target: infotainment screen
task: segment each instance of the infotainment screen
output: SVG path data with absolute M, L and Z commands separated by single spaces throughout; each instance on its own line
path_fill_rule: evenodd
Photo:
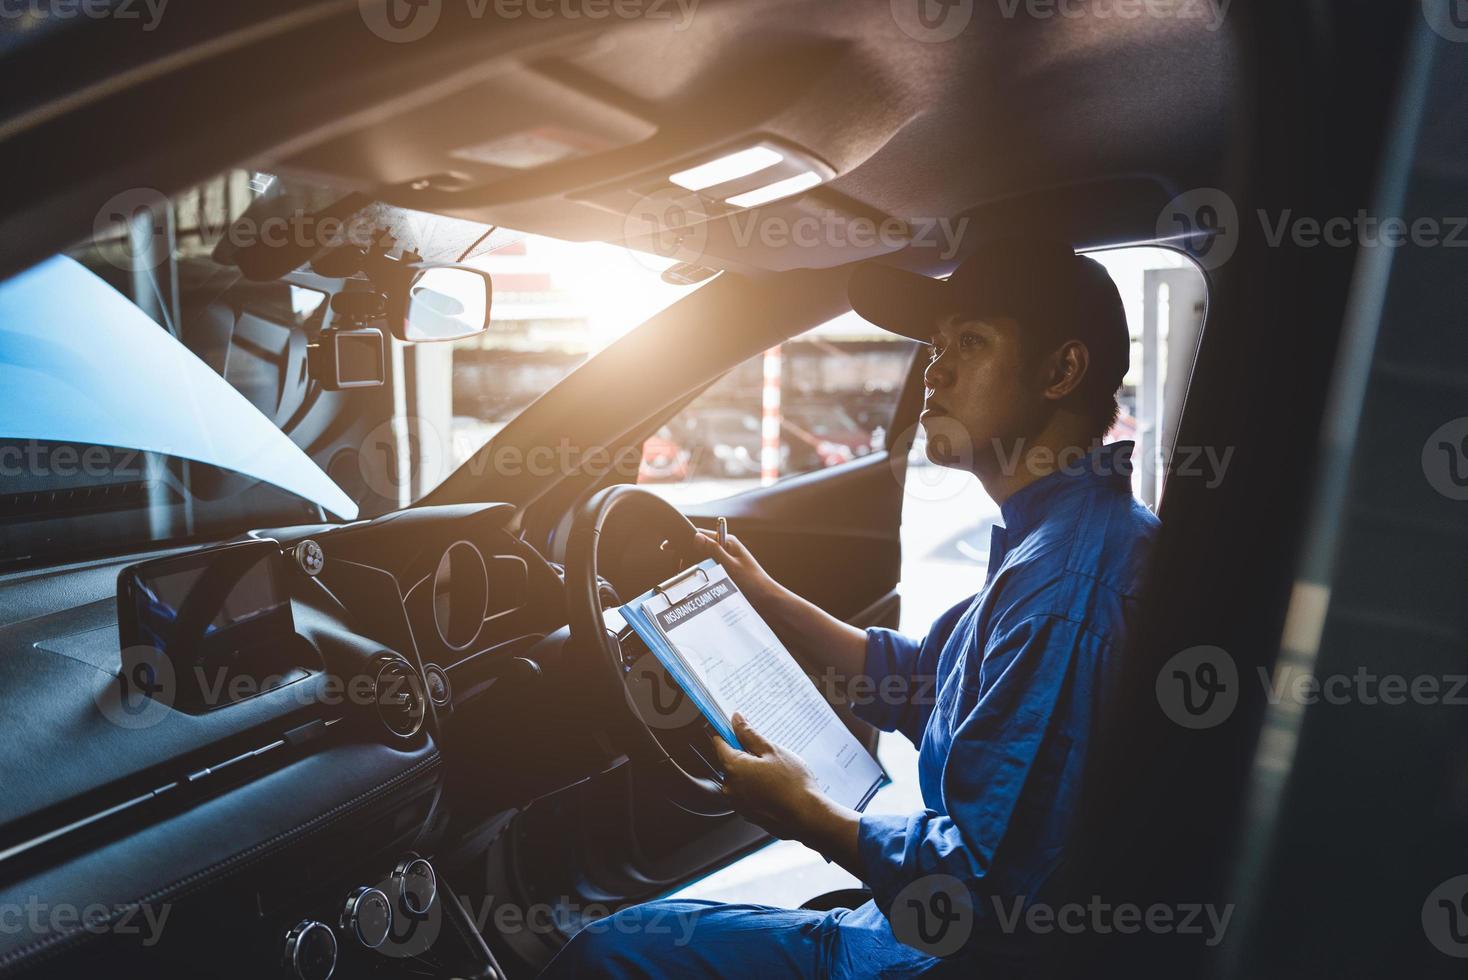
M 274 541 L 250 541 L 130 566 L 119 575 L 119 630 L 122 644 L 136 655 L 149 649 L 167 660 L 176 686 L 178 705 L 182 710 L 206 710 L 217 705 L 222 690 L 249 691 L 233 682 L 239 676 L 263 677 L 267 673 L 298 666 L 299 647 L 289 600 L 280 580 L 281 551 Z
M 139 622 L 150 637 L 166 641 L 182 608 L 202 576 L 204 565 L 196 561 L 176 570 L 159 570 L 156 574 L 140 576 L 136 581 L 135 595 L 138 601 Z M 285 601 L 278 591 L 269 555 L 261 555 L 226 592 L 217 611 L 208 624 L 207 632 L 217 632 L 277 612 Z

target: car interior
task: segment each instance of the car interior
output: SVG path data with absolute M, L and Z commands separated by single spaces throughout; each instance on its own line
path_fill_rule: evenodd
M 1283 672 L 1464 673 L 1464 504 L 1423 480 L 1428 436 L 1462 412 L 1464 263 L 1451 249 L 1319 244 L 1272 232 L 1279 217 L 1381 214 L 1449 219 L 1468 185 L 1468 50 L 1428 3 L 1185 1 L 1111 17 L 1092 6 L 889 0 L 698 0 L 640 4 L 257 0 L 247 4 L 171 4 L 148 30 L 128 16 L 33 16 L 0 22 L 9 85 L 0 88 L 0 362 L 5 446 L 66 447 L 110 476 L 4 473 L 0 500 L 0 699 L 9 748 L 0 764 L 0 976 L 533 977 L 586 921 L 684 887 L 769 845 L 723 798 L 702 718 L 654 718 L 661 674 L 614 609 L 690 565 L 693 533 L 725 522 L 779 581 L 854 627 L 900 625 L 906 481 L 923 393 L 921 344 L 871 344 L 865 399 L 830 405 L 792 392 L 775 464 L 763 458 L 759 418 L 701 395 L 762 384 L 753 361 L 851 313 L 846 283 L 868 261 L 942 278 L 983 243 L 1024 232 L 1058 236 L 1085 253 L 1142 245 L 1168 250 L 1199 282 L 1200 334 L 1172 336 L 1167 424 L 1136 423 L 1163 463 L 1150 601 L 1127 663 L 1128 701 L 1106 734 L 1096 809 L 1077 860 L 1089 893 L 1117 901 L 1229 904 L 1228 938 L 1095 932 L 1078 937 L 1057 969 L 1070 976 L 1447 976 L 1459 967 L 1422 933 L 1433 886 L 1468 869 L 1468 714 L 1445 703 L 1390 708 L 1281 701 L 1262 680 Z M 544 368 L 488 429 L 467 427 L 456 379 L 526 291 L 512 256 L 548 240 L 665 285 L 672 299 L 583 359 Z M 1169 722 L 1154 690 L 1161 664 L 1200 645 L 1227 650 L 1238 667 L 1238 706 L 1223 724 L 1191 731 Z M 690 170 L 759 150 L 776 167 L 689 190 Z M 716 500 L 658 494 L 654 485 L 702 475 L 745 482 Z M 473 441 L 429 476 L 427 417 Z M 1178 467 L 1187 446 L 1229 451 L 1226 475 L 1201 481 Z M 879 733 L 837 708 L 868 748 Z M 189 428 L 202 403 L 218 427 Z

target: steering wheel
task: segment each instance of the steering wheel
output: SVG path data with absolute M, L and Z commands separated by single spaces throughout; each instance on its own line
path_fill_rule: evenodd
M 616 527 L 633 526 L 650 554 L 658 551 L 691 560 L 696 529 L 681 513 L 660 497 L 634 486 L 617 485 L 598 492 L 580 507 L 574 517 L 567 546 L 566 582 L 571 636 L 575 649 L 588 653 L 595 665 L 597 687 L 606 689 L 602 702 L 610 705 L 614 737 L 633 765 L 639 767 L 673 802 L 691 812 L 708 816 L 723 816 L 731 812 L 718 781 L 690 772 L 665 746 L 649 724 L 629 686 L 629 672 L 617 634 L 605 621 L 606 601 L 612 597 L 598 571 L 598 549 L 610 516 L 617 514 Z

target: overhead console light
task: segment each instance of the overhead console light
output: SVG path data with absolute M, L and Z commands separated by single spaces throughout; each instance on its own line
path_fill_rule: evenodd
M 671 174 L 668 179 L 672 183 L 691 191 L 698 191 L 735 181 L 769 168 L 783 161 L 785 156 L 768 146 L 760 145 L 723 156 L 703 164 Z
M 753 208 L 794 195 L 822 183 L 822 176 L 812 171 L 802 173 L 725 199 L 725 203 L 736 208 Z
M 838 176 L 834 167 L 802 147 L 773 136 L 749 135 L 713 148 L 667 161 L 659 167 L 566 194 L 569 199 L 602 209 L 625 219 L 626 239 L 642 241 L 651 235 L 677 239 L 687 236 L 689 228 L 752 208 L 788 198 L 810 189 L 828 184 Z

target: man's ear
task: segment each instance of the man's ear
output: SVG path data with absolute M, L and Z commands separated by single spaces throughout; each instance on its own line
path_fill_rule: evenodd
M 1054 401 L 1062 400 L 1079 388 L 1085 377 L 1089 367 L 1089 352 L 1084 343 L 1078 340 L 1070 340 L 1055 350 L 1047 360 L 1047 373 L 1043 394 L 1046 399 Z

